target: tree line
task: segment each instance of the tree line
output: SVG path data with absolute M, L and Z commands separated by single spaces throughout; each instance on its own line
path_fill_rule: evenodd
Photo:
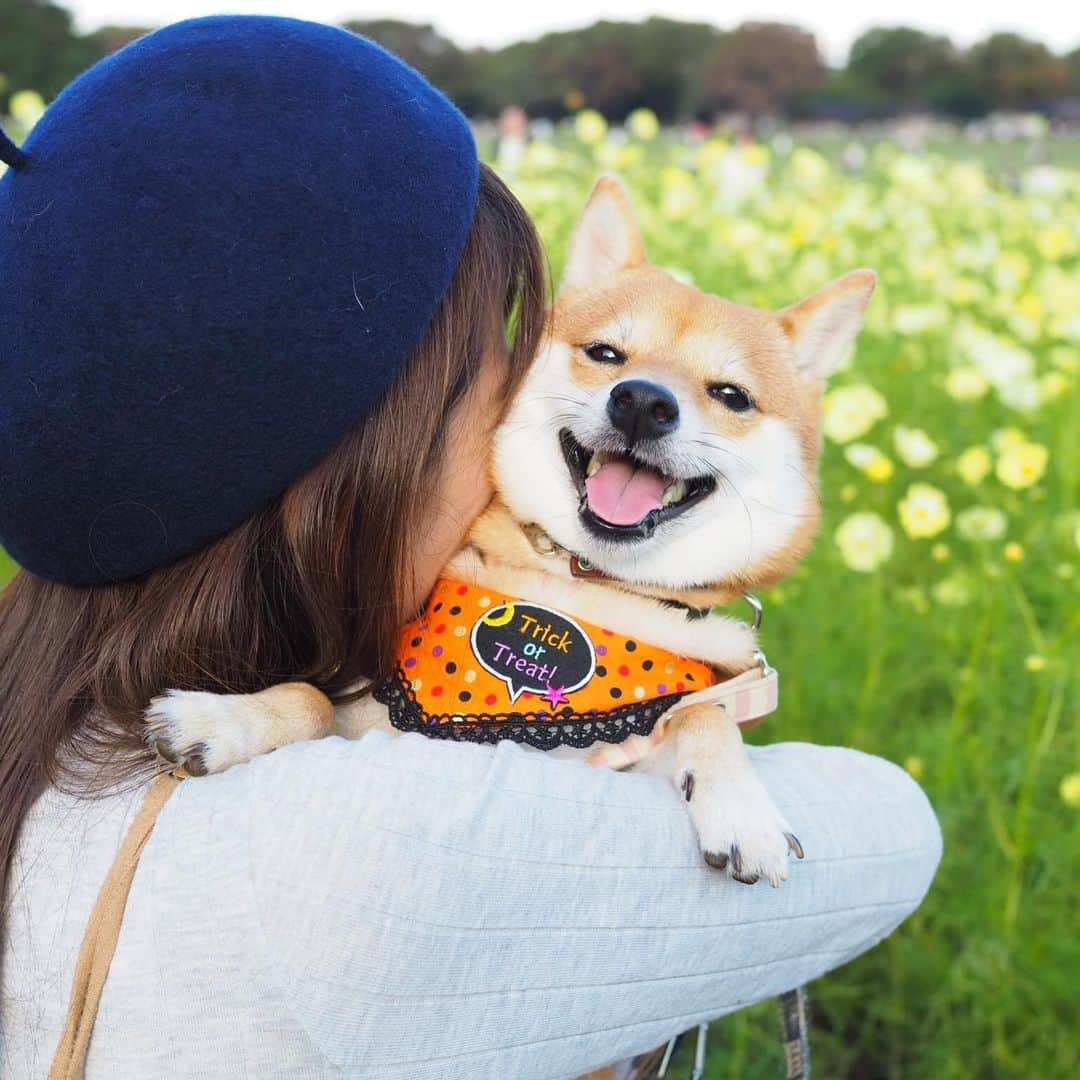
M 636 108 L 650 108 L 666 123 L 709 118 L 730 111 L 795 118 L 871 119 L 918 111 L 968 119 L 1001 110 L 1053 111 L 1062 101 L 1080 99 L 1080 48 L 1059 56 L 1041 43 L 1013 33 L 996 33 L 963 50 L 948 38 L 906 26 L 869 29 L 854 42 L 843 68 L 828 68 L 812 32 L 780 23 L 752 22 L 727 30 L 708 24 L 654 17 L 641 22 L 598 21 L 587 28 L 553 33 L 497 49 L 464 49 L 430 26 L 389 19 L 346 22 L 346 27 L 382 43 L 428 76 L 472 116 L 493 116 L 509 105 L 523 106 L 530 115 L 558 119 L 586 105 L 617 121 Z M 147 31 L 145 27 L 109 27 L 86 34 L 76 33 L 69 12 L 48 0 L 0 0 L 0 112 L 18 89 L 36 89 L 48 99 L 81 70 Z

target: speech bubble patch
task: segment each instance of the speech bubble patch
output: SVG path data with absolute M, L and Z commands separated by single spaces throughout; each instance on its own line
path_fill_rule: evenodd
M 565 703 L 568 695 L 585 686 L 596 672 L 596 655 L 593 643 L 581 626 L 569 616 L 546 607 L 528 602 L 508 602 L 489 609 L 473 626 L 471 637 L 472 651 L 483 668 L 507 685 L 510 702 L 515 704 L 522 693 L 538 694 L 553 705 Z

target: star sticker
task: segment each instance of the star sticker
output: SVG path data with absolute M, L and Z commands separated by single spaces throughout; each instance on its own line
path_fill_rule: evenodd
M 569 699 L 564 692 L 566 687 L 554 687 L 550 684 L 547 684 L 546 693 L 540 695 L 542 699 L 547 701 L 553 706 L 557 706 L 564 703 L 568 703 Z

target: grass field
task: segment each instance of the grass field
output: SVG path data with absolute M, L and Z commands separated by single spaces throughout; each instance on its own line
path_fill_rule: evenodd
M 822 484 L 827 513 L 817 549 L 799 574 L 766 597 L 765 644 L 786 685 L 781 713 L 759 731 L 758 740 L 802 739 L 853 746 L 902 762 L 926 787 L 942 819 L 947 847 L 940 874 L 924 907 L 887 943 L 812 987 L 817 1076 L 875 1078 L 1067 1077 L 1080 1075 L 1080 956 L 1076 891 L 1080 873 L 1080 746 L 1075 715 L 1078 621 L 1080 399 L 1076 392 L 1080 330 L 1080 172 L 1054 167 L 995 168 L 994 157 L 964 161 L 962 152 L 909 157 L 881 143 L 860 157 L 808 149 L 735 148 L 716 140 L 690 146 L 637 116 L 629 138 L 614 138 L 596 115 L 582 115 L 575 134 L 533 144 L 506 174 L 539 222 L 557 272 L 570 228 L 598 171 L 617 170 L 633 190 L 652 258 L 711 291 L 745 302 L 780 307 L 857 265 L 878 269 L 882 283 L 851 364 L 836 377 L 829 398 Z M 714 1024 L 707 1076 L 712 1080 L 782 1076 L 776 1009 L 769 1003 Z M 690 1075 L 685 1056 L 671 1075 Z
M 902 762 L 923 783 L 938 810 L 947 839 L 943 866 L 925 906 L 886 944 L 812 987 L 817 1076 L 862 1078 L 1061 1077 L 1080 1075 L 1080 956 L 1076 891 L 1080 873 L 1080 750 L 1075 711 L 1078 623 L 1080 400 L 1076 392 L 1080 330 L 1080 173 L 1051 167 L 996 175 L 992 154 L 979 163 L 955 154 L 908 156 L 878 144 L 859 168 L 844 168 L 842 153 L 686 144 L 641 119 L 629 141 L 607 133 L 598 117 L 585 115 L 575 135 L 533 145 L 508 174 L 546 236 L 556 272 L 577 211 L 600 169 L 621 173 L 634 193 L 651 257 L 709 290 L 746 303 L 782 306 L 857 265 L 877 268 L 882 281 L 852 362 L 832 382 L 822 484 L 827 513 L 816 551 L 795 578 L 766 596 L 765 643 L 786 684 L 781 713 L 759 731 L 758 740 L 802 739 L 853 746 Z M 769 1003 L 713 1025 L 707 1075 L 711 1080 L 783 1076 L 776 1010 Z M 689 1076 L 686 1054 L 673 1075 Z

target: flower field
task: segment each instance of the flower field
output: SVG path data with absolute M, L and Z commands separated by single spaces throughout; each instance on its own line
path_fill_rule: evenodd
M 828 157 L 781 136 L 771 145 L 734 146 L 718 139 L 695 142 L 660 130 L 648 114 L 632 116 L 625 131 L 609 131 L 599 115 L 584 113 L 573 131 L 531 143 L 523 153 L 494 155 L 545 234 L 556 274 L 573 221 L 599 170 L 619 172 L 634 195 L 651 258 L 708 290 L 747 303 L 780 307 L 858 265 L 876 268 L 882 280 L 851 362 L 834 377 L 827 397 L 822 487 L 827 512 L 815 552 L 798 574 L 766 597 L 765 644 L 786 685 L 780 714 L 753 734 L 759 740 L 798 739 L 854 746 L 901 762 L 923 783 L 939 813 L 947 842 L 943 865 L 926 905 L 886 944 L 812 988 L 816 1070 L 823 1077 L 971 1078 L 1080 1075 L 1080 968 L 1076 892 L 1080 871 L 1080 747 L 1076 715 L 1080 517 L 1076 502 L 1080 446 L 1080 173 L 1043 166 L 997 175 L 977 160 L 853 146 Z M 776 1012 L 767 1004 L 713 1025 L 708 1078 L 783 1076 Z
M 617 171 L 632 190 L 651 259 L 701 287 L 738 301 L 779 308 L 859 265 L 877 269 L 881 281 L 855 352 L 827 392 L 821 488 L 826 511 L 816 550 L 793 577 L 767 595 L 763 643 L 785 681 L 781 712 L 751 735 L 755 741 L 803 740 L 852 746 L 899 761 L 925 786 L 941 818 L 946 844 L 942 870 L 923 908 L 884 945 L 813 986 L 815 1072 L 830 1079 L 1080 1076 L 1080 906 L 1080 740 L 1076 720 L 1076 672 L 1080 664 L 1080 515 L 1076 500 L 1080 459 L 1080 171 L 1046 165 L 996 168 L 963 153 L 915 155 L 885 144 L 842 146 L 826 154 L 780 135 L 770 144 L 741 145 L 662 131 L 650 113 L 637 113 L 618 131 L 586 110 L 563 132 L 488 154 L 532 212 L 548 245 L 556 280 L 571 227 L 599 171 Z M 707 1077 L 753 1080 L 784 1075 L 776 1009 L 766 1004 L 718 1022 L 712 1028 Z M 689 1076 L 689 1059 L 683 1054 L 668 1075 Z M 0 553 L 0 581 L 14 570 Z

